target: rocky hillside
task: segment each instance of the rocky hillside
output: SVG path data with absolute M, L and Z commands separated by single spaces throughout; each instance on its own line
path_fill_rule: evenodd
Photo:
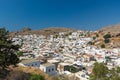
M 69 76 L 65 75 L 50 76 L 44 72 L 39 69 L 32 67 L 28 67 L 18 66 L 14 67 L 16 66 L 8 66 L 10 67 L 5 70 L 0 69 L 0 80 L 30 80 L 30 77 L 34 74 L 35 74 L 43 76 L 45 80 L 80 80 L 78 78 L 74 79 L 74 75 Z
M 32 30 L 29 28 L 24 28 L 21 30 L 16 32 L 12 32 L 11 31 L 10 36 L 18 35 L 22 35 L 31 34 L 43 35 L 47 36 L 56 34 L 60 32 L 70 32 L 75 31 L 75 30 L 68 28 L 48 28 L 40 30 Z
M 107 33 L 110 32 L 112 34 L 116 35 L 120 34 L 120 24 L 117 24 L 117 25 L 105 27 L 99 30 L 99 31 L 103 33 Z
M 96 39 L 96 43 L 101 43 L 97 45 L 105 44 L 105 46 L 110 48 L 111 46 L 111 48 L 115 47 L 117 47 L 115 48 L 120 47 L 120 24 L 117 24 L 117 25 L 105 27 L 99 30 L 98 33 L 99 37 Z M 104 37 L 106 34 L 110 34 L 111 36 L 111 38 L 109 38 L 109 43 L 105 43 L 105 41 Z
M 34 74 L 38 74 L 44 76 L 45 80 L 52 80 L 52 77 L 51 77 L 39 69 L 34 68 L 30 67 L 26 67 L 18 66 L 10 69 L 12 69 L 12 71 L 21 71 L 25 73 Z

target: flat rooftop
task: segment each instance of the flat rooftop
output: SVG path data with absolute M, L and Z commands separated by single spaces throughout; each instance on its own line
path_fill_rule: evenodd
M 23 60 L 19 63 L 25 64 L 29 64 L 30 63 L 40 61 L 36 59 L 26 59 L 28 60 Z
M 54 66 L 54 64 L 48 63 L 45 63 L 43 64 L 40 65 L 47 67 L 52 66 Z

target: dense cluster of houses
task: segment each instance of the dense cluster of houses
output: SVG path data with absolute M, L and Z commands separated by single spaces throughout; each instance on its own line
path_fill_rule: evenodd
M 120 64 L 120 60 L 119 56 L 120 52 L 120 48 L 108 49 L 104 49 L 98 48 L 95 46 L 88 45 L 88 42 L 92 41 L 94 39 L 90 37 L 85 36 L 88 34 L 88 31 L 75 31 L 77 32 L 72 32 L 66 35 L 66 33 L 60 32 L 59 34 L 55 35 L 51 35 L 48 37 L 46 37 L 42 35 L 34 35 L 36 34 L 30 35 L 23 35 L 25 36 L 20 35 L 16 35 L 13 39 L 14 44 L 22 45 L 20 46 L 22 47 L 18 50 L 23 54 L 19 57 L 21 61 L 19 64 L 19 65 L 26 66 L 34 67 L 38 68 L 42 70 L 48 74 L 52 76 L 56 75 L 65 74 L 69 76 L 73 75 L 81 79 L 82 80 L 89 80 L 89 76 L 87 76 L 91 73 L 93 66 L 93 64 L 96 62 L 102 62 L 106 63 L 109 69 L 114 68 L 112 67 L 119 66 Z

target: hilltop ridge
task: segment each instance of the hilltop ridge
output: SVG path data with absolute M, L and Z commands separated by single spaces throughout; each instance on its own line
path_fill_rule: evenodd
M 22 30 L 16 32 L 12 32 L 11 31 L 10 36 L 19 35 L 26 35 L 30 34 L 28 35 L 33 34 L 42 35 L 47 36 L 59 33 L 60 32 L 69 32 L 76 31 L 76 30 L 68 28 L 58 28 L 60 27 L 56 28 L 52 27 L 51 28 L 47 28 L 39 30 L 32 30 L 29 28 L 25 28 L 27 27 L 23 28 Z

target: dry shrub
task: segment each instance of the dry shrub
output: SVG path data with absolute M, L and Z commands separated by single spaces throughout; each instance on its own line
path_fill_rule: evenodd
M 12 70 L 6 78 L 8 80 L 29 80 L 29 79 L 31 75 L 31 74 L 23 72 L 24 71 L 14 70 L 13 72 Z

